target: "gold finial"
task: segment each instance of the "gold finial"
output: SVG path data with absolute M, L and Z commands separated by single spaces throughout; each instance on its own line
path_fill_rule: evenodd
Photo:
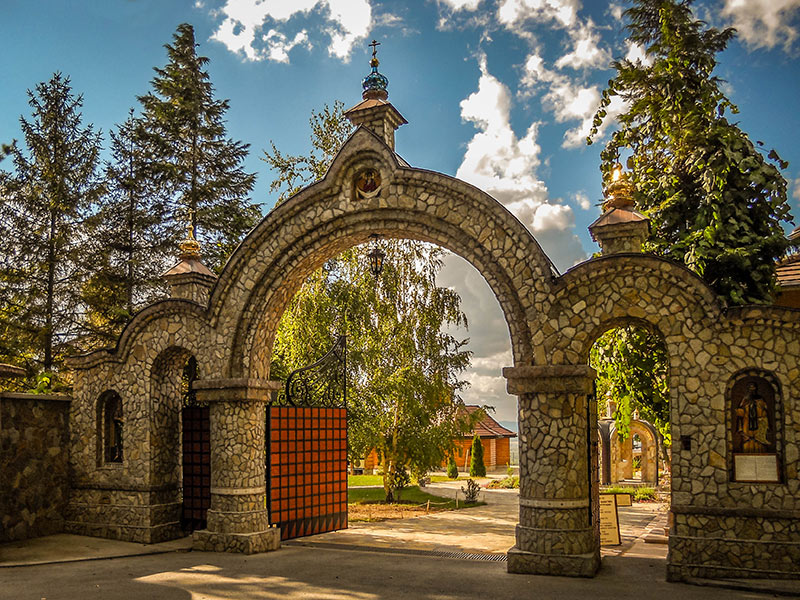
M 605 188 L 605 194 L 606 199 L 602 207 L 606 211 L 612 208 L 630 208 L 634 206 L 633 194 L 635 190 L 634 186 L 629 180 L 628 174 L 624 172 L 621 164 L 617 163 L 613 168 L 611 181 Z
M 382 45 L 377 40 L 373 40 L 369 45 L 372 49 L 372 57 L 370 61 L 370 66 L 374 68 L 378 67 L 380 63 L 377 57 L 377 46 Z
M 186 259 L 193 258 L 199 259 L 201 255 L 201 246 L 194 236 L 194 227 L 193 222 L 196 211 L 191 208 L 188 212 L 187 237 L 179 244 L 180 254 L 180 258 L 184 260 Z

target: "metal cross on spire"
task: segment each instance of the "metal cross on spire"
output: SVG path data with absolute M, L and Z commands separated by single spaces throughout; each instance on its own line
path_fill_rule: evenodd
M 377 46 L 381 45 L 381 43 L 376 40 L 373 40 L 368 46 L 372 47 L 372 57 L 376 59 L 377 51 Z

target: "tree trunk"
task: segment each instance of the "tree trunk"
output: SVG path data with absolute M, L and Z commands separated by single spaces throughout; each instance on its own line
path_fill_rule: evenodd
M 57 217 L 56 210 L 51 208 L 50 213 L 50 223 L 48 243 L 47 274 L 47 289 L 45 315 L 44 340 L 44 371 L 51 371 L 53 363 L 53 321 L 55 280 L 56 258 L 55 246 L 56 224 Z

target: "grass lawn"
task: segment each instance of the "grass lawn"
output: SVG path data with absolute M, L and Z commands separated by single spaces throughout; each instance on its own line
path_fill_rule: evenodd
M 383 486 L 383 479 L 382 475 L 348 475 L 348 487 L 357 486 Z
M 348 520 L 353 521 L 378 521 L 401 518 L 428 513 L 428 501 L 430 501 L 429 512 L 435 512 L 449 510 L 456 510 L 455 500 L 433 495 L 423 491 L 416 486 L 412 486 L 402 490 L 400 502 L 392 504 L 384 504 L 385 495 L 382 488 L 365 488 L 348 490 Z M 466 504 L 462 500 L 458 504 L 458 509 L 468 508 L 486 504 L 482 502 Z
M 432 483 L 452 481 L 456 481 L 444 475 L 430 476 L 430 478 Z M 460 474 L 457 480 L 465 480 L 469 479 L 469 476 L 465 474 Z
M 372 486 L 383 485 L 383 477 L 380 475 L 348 475 L 348 486 Z M 431 482 L 439 482 L 454 481 L 443 475 L 438 475 L 436 476 L 431 476 Z M 465 480 L 469 478 L 467 475 L 460 475 L 458 480 Z

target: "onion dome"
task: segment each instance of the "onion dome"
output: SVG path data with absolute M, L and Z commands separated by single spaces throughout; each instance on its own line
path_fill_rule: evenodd
M 386 100 L 388 97 L 388 78 L 378 71 L 379 61 L 377 57 L 377 46 L 381 44 L 374 39 L 372 43 L 373 52 L 370 64 L 372 70 L 362 81 L 362 95 L 363 99 L 375 99 Z

